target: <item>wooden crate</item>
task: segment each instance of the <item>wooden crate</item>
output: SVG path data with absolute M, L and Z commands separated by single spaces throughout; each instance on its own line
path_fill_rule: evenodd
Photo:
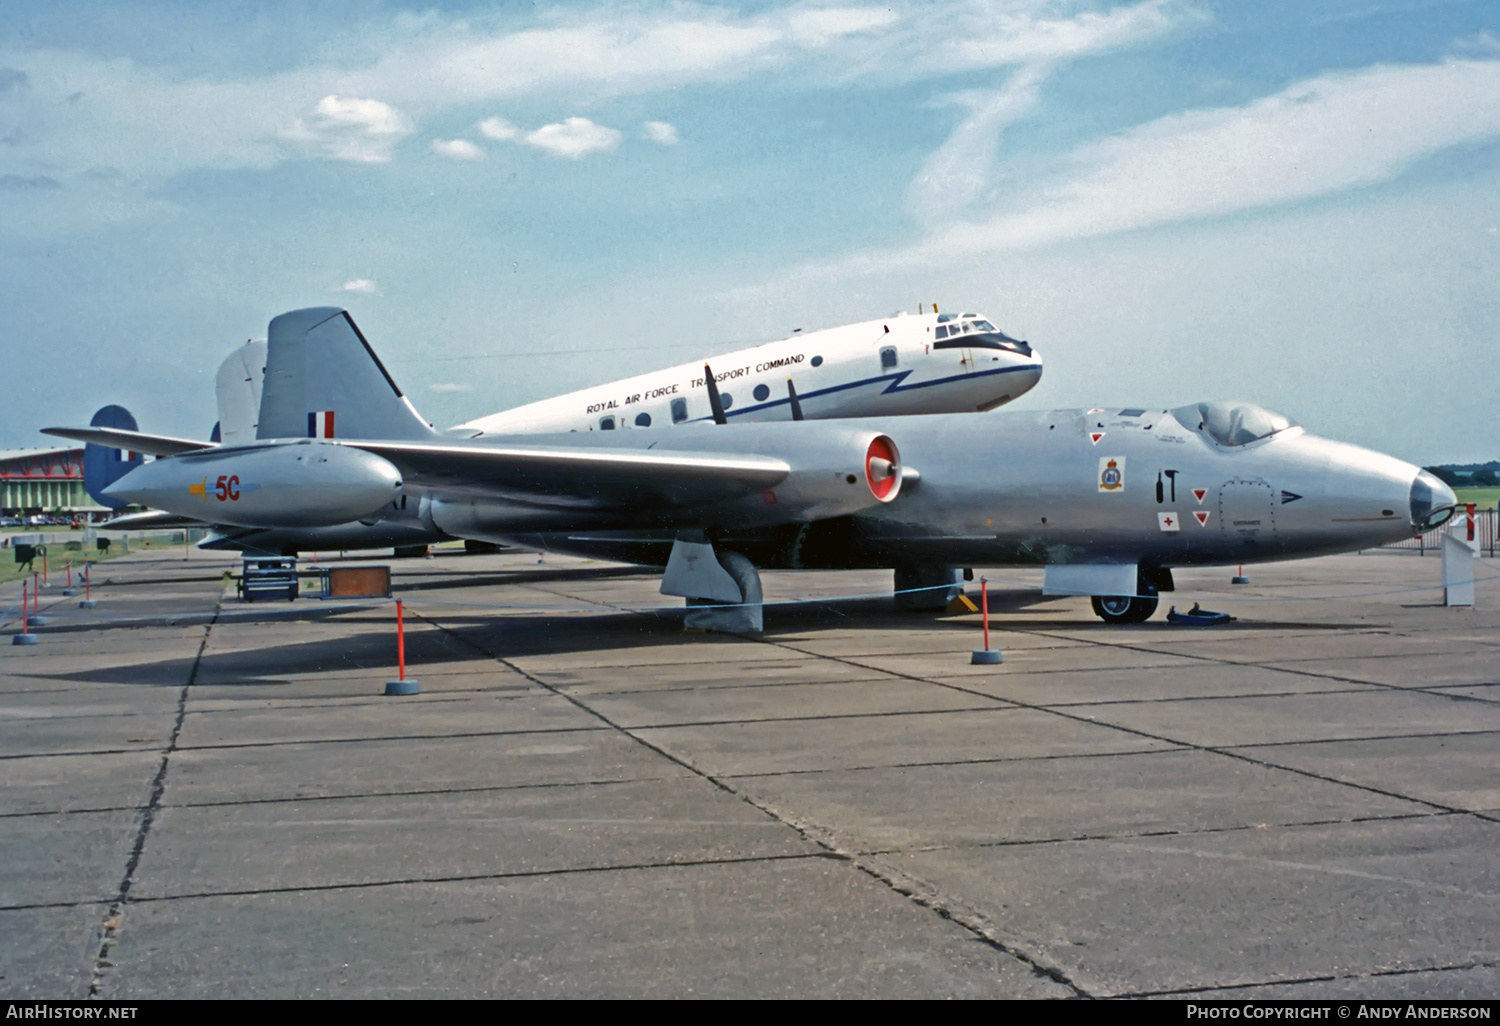
M 355 598 L 386 597 L 390 596 L 390 568 L 386 566 L 358 566 L 354 567 L 331 567 L 327 570 L 328 580 L 327 597 L 332 598 Z

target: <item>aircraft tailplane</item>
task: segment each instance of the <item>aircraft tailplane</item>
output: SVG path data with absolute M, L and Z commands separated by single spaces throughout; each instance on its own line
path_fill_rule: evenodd
M 264 379 L 256 436 L 261 439 L 306 437 L 397 440 L 426 440 L 439 436 L 402 393 L 346 311 L 336 308 L 310 308 L 282 314 L 270 321 Z

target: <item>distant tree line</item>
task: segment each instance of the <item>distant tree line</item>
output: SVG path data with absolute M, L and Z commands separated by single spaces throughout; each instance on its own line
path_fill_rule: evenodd
M 1500 484 L 1500 461 L 1493 461 L 1488 464 L 1459 466 L 1449 465 L 1427 467 L 1426 469 L 1451 487 L 1492 487 Z

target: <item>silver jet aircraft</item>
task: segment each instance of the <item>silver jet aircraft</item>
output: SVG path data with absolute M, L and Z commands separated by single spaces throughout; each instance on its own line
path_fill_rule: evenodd
M 405 398 L 348 319 L 319 309 L 282 315 L 272 322 L 258 441 L 162 458 L 132 471 L 108 489 L 113 497 L 243 527 L 290 524 L 314 528 L 416 509 L 420 521 L 455 537 L 527 544 L 666 567 L 662 590 L 704 608 L 712 626 L 759 630 L 759 568 L 895 568 L 897 590 L 913 605 L 942 605 L 957 590 L 959 569 L 979 565 L 1043 565 L 1047 592 L 1091 595 L 1097 615 L 1116 624 L 1148 618 L 1177 566 L 1234 564 L 1320 555 L 1377 546 L 1435 526 L 1452 515 L 1457 499 L 1443 483 L 1416 467 L 1372 451 L 1314 436 L 1287 419 L 1247 403 L 1201 403 L 1170 409 L 1109 409 L 766 423 L 461 439 L 434 431 Z M 336 414 L 340 438 L 303 438 L 309 419 Z

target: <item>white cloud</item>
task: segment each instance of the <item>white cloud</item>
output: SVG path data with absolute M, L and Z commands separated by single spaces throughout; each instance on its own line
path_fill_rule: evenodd
M 321 99 L 307 118 L 297 118 L 285 138 L 310 145 L 332 158 L 365 163 L 384 163 L 390 161 L 395 144 L 414 130 L 411 119 L 401 111 L 383 101 L 330 94 Z
M 168 67 L 66 51 L 0 47 L 0 64 L 7 68 L 7 99 L 20 101 L 10 121 L 35 147 L 5 147 L 0 173 L 35 173 L 35 156 L 44 150 L 48 172 L 64 177 L 101 164 L 119 168 L 127 178 L 168 176 L 193 167 L 266 167 L 300 154 L 366 163 L 387 163 L 419 119 L 463 105 L 524 96 L 646 93 L 694 82 L 724 82 L 771 70 L 803 80 L 862 77 L 885 84 L 950 74 L 957 67 L 1024 63 L 1120 45 L 1164 30 L 1192 15 L 1187 0 L 1155 0 L 1071 18 L 1057 17 L 1053 0 L 1005 0 L 997 15 L 994 0 L 969 0 L 905 15 L 902 4 L 813 8 L 799 2 L 748 17 L 717 8 L 682 5 L 657 12 L 609 8 L 547 14 L 536 28 L 491 32 L 457 17 L 399 15 L 352 25 L 336 47 L 341 54 L 371 53 L 372 58 L 300 67 L 270 75 L 232 79 L 183 77 Z M 503 121 L 489 119 L 488 123 L 505 138 Z
M 485 155 L 483 150 L 472 142 L 462 139 L 443 140 L 434 139 L 432 143 L 432 150 L 438 154 L 456 160 L 470 161 L 482 159 Z
M 370 296 L 379 294 L 379 288 L 373 280 L 360 278 L 348 281 L 333 291 L 351 293 L 361 295 Z
M 442 393 L 455 393 L 472 391 L 474 386 L 472 384 L 464 383 L 446 382 L 448 383 L 435 383 L 428 386 L 430 391 Z
M 322 119 L 324 127 L 335 127 L 346 128 L 374 136 L 403 134 L 410 131 L 410 125 L 404 115 L 386 103 L 377 100 L 354 98 L 342 98 L 336 95 L 327 95 L 316 105 L 316 113 Z
M 980 198 L 990 186 L 1001 132 L 1005 126 L 1024 117 L 1036 104 L 1040 85 L 1047 73 L 1042 66 L 1033 66 L 1017 72 L 1002 90 L 990 93 L 970 92 L 956 95 L 951 99 L 968 107 L 971 113 L 941 148 L 929 156 L 908 189 L 908 204 L 919 218 L 946 220 Z
M 1168 13 L 1170 0 L 1148 0 L 1137 5 L 1118 7 L 1101 14 L 1086 12 L 1067 19 L 1040 19 L 1029 13 L 1003 15 L 972 24 L 971 31 L 960 37 L 951 50 L 951 61 L 960 66 L 984 67 L 1067 57 L 1114 48 L 1161 34 L 1174 26 L 1176 19 Z
M 930 241 L 879 263 L 911 265 L 937 260 L 950 263 L 980 253 L 1023 248 L 1293 202 L 1391 179 L 1414 161 L 1462 143 L 1500 136 L 1500 60 L 1465 60 L 1432 65 L 1378 66 L 1355 73 L 1320 76 L 1240 107 L 1196 111 L 1161 119 L 1076 151 L 1069 160 L 1073 170 L 1054 181 L 1006 196 L 1005 209 L 986 220 L 941 226 Z
M 642 125 L 647 139 L 659 144 L 668 146 L 677 144 L 679 140 L 678 132 L 675 126 L 668 123 L 657 121 L 647 121 Z
M 489 139 L 501 141 L 508 141 L 517 139 L 520 134 L 520 129 L 510 122 L 498 117 L 489 117 L 478 123 L 478 128 L 482 135 Z
M 815 47 L 823 46 L 841 37 L 885 27 L 899 20 L 900 16 L 890 8 L 841 7 L 798 11 L 788 19 L 791 38 L 800 45 Z
M 596 152 L 611 150 L 617 147 L 623 135 L 617 130 L 602 126 L 582 117 L 570 117 L 559 123 L 548 124 L 524 136 L 524 140 L 527 144 L 556 156 L 575 160 Z
M 903 19 L 898 27 L 881 25 L 881 31 L 866 31 L 838 37 L 836 48 L 823 65 L 831 76 L 840 79 L 877 79 L 883 82 L 912 82 L 970 69 L 1042 64 L 1135 45 L 1160 36 L 1184 24 L 1200 22 L 1207 18 L 1190 5 L 1190 0 L 1150 0 L 1097 13 L 1087 11 L 1066 17 L 1055 14 L 1058 4 L 1036 0 L 972 0 L 934 5 Z
M 478 126 L 482 135 L 498 141 L 509 141 L 535 148 L 554 156 L 576 160 L 593 153 L 615 149 L 623 139 L 623 134 L 617 130 L 601 125 L 581 116 L 573 116 L 528 132 L 501 118 L 495 117 L 485 118 Z M 674 126 L 659 122 L 649 122 L 646 129 L 648 137 L 668 145 L 677 140 Z
M 1454 45 L 1454 50 L 1459 53 L 1472 54 L 1488 57 L 1500 54 L 1500 38 L 1486 30 L 1480 32 L 1475 35 L 1456 41 Z

